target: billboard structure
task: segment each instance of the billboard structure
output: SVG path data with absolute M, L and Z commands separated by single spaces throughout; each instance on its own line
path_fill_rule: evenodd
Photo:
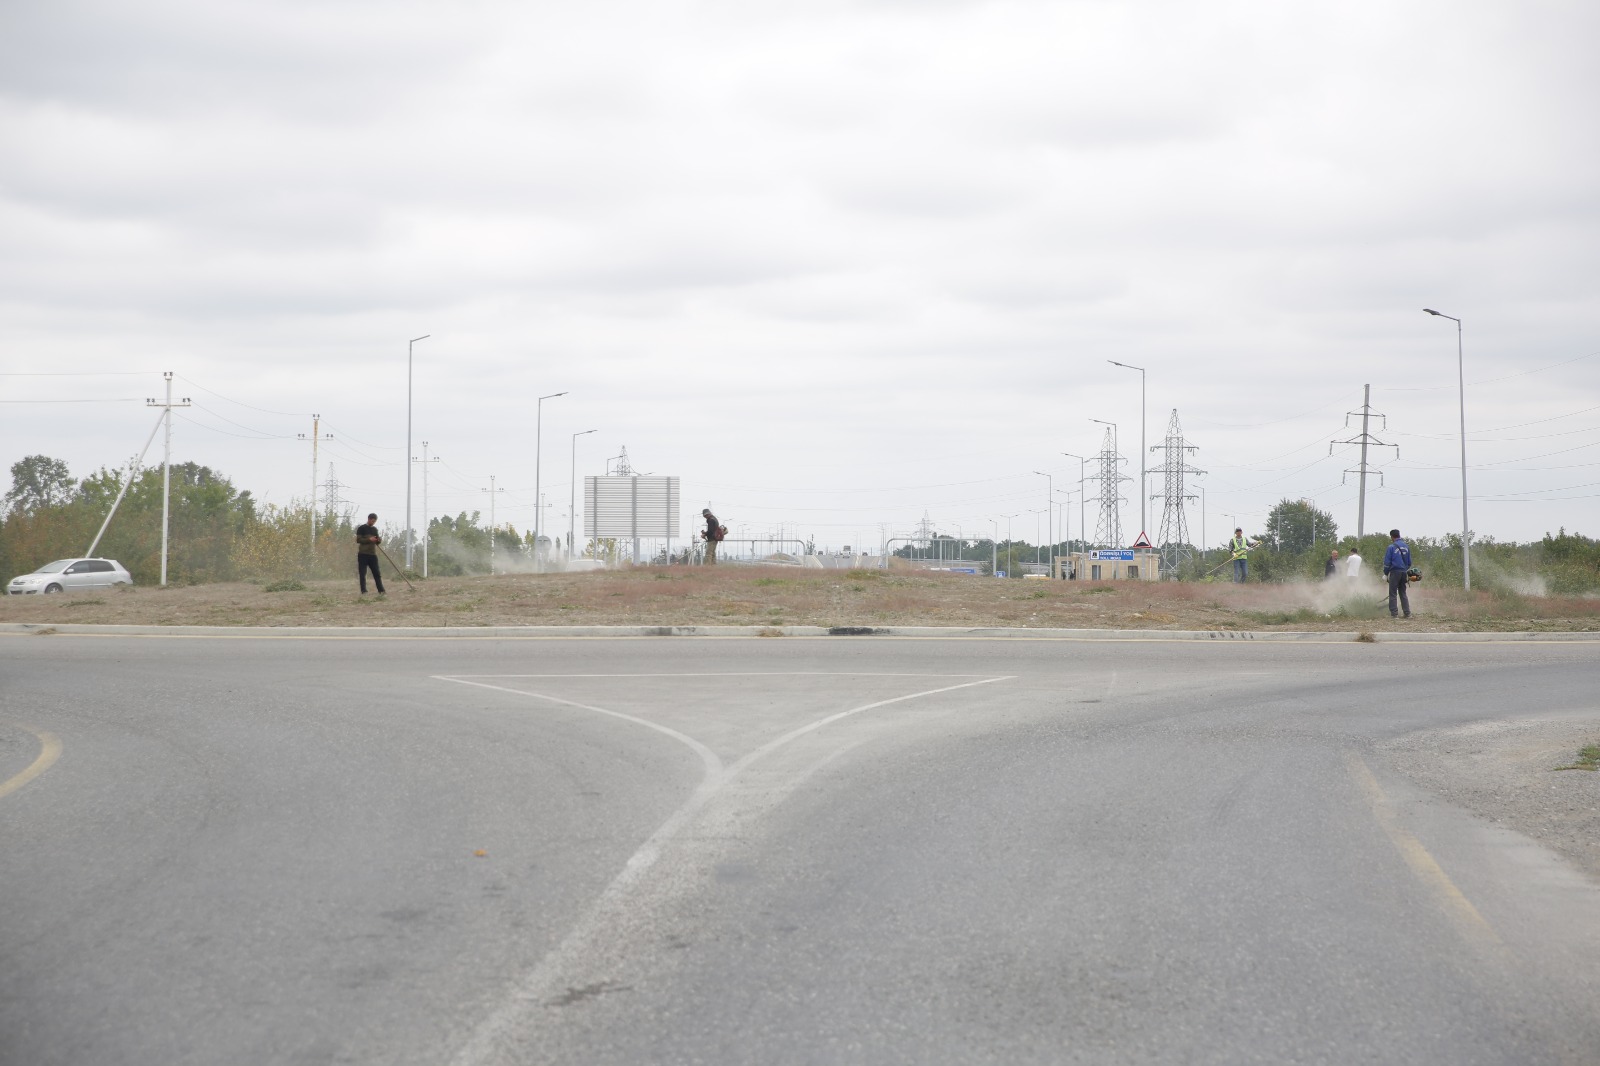
M 643 475 L 586 476 L 584 480 L 585 535 L 589 538 L 632 539 L 634 561 L 640 560 L 639 541 L 643 538 L 666 539 L 669 559 L 672 539 L 680 536 L 680 479 L 675 476 Z

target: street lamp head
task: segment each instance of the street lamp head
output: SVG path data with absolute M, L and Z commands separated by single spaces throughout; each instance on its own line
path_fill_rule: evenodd
M 428 339 L 432 335 L 423 335 L 416 338 L 411 339 L 408 343 L 414 344 L 418 341 L 425 339 Z
M 1441 313 L 1435 310 L 1428 308 L 1423 308 L 1424 312 L 1438 317 Z

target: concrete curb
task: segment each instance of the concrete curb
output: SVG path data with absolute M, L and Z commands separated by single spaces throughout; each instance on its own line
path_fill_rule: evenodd
M 1304 632 L 1223 630 L 1201 631 L 1065 629 L 990 627 L 838 626 L 539 626 L 425 627 L 291 627 L 98 625 L 75 623 L 0 623 L 0 635 L 46 635 L 298 639 L 331 638 L 362 639 L 541 639 L 669 637 L 730 638 L 769 637 L 886 637 L 938 639 L 1171 642 L 1189 641 L 1338 643 L 1358 641 L 1358 632 Z M 1432 632 L 1372 632 L 1372 643 L 1503 642 L 1561 642 L 1600 643 L 1600 632 Z

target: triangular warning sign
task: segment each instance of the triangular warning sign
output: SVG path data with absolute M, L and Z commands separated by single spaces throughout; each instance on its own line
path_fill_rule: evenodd
M 1151 548 L 1152 545 L 1146 533 L 1141 532 L 1131 547 L 1138 548 Z

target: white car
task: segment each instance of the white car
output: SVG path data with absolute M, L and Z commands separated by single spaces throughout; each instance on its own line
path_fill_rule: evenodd
M 134 584 L 131 575 L 118 561 L 98 558 L 70 558 L 51 562 L 32 573 L 16 577 L 8 584 L 7 593 L 14 595 L 59 593 L 70 590 Z

